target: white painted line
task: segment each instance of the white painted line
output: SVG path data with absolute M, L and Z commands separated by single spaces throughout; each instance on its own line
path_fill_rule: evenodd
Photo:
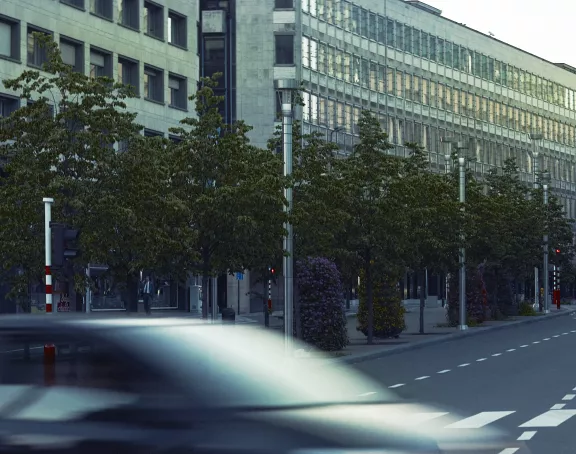
M 498 454 L 515 454 L 521 448 L 507 448 L 503 450 Z
M 568 394 L 564 396 L 562 400 L 564 401 L 573 400 L 576 395 L 576 394 Z
M 561 334 L 563 335 L 568 335 L 569 333 L 568 332 L 564 332 L 564 333 Z
M 525 431 L 527 432 L 523 432 L 517 439 L 519 441 L 527 441 L 532 439 L 537 432 L 535 431 Z
M 545 338 L 542 340 L 546 341 L 550 340 L 550 338 Z
M 539 341 L 534 341 L 533 344 L 538 344 L 541 342 Z
M 564 408 L 566 404 L 556 404 L 551 407 L 551 410 L 560 410 Z
M 518 427 L 525 428 L 548 427 L 556 427 L 576 415 L 576 410 L 550 410 L 526 422 Z
M 377 394 L 377 392 L 365 392 L 367 393 L 359 394 L 358 397 L 366 397 L 372 395 Z
M 446 370 L 442 370 L 436 373 L 440 374 L 444 374 L 451 371 L 449 370 L 451 369 L 444 369 Z
M 477 429 L 485 426 L 509 415 L 515 413 L 514 411 L 498 411 L 494 412 L 482 412 L 470 417 L 456 422 L 449 425 L 444 428 L 448 429 Z
M 430 378 L 430 376 L 422 376 L 415 379 L 417 381 L 424 380 L 428 378 Z
M 560 337 L 560 335 L 555 335 L 552 337 L 556 338 Z
M 497 357 L 502 355 L 502 353 L 497 353 L 492 355 L 493 357 Z
M 572 391 L 576 391 L 576 387 L 572 389 L 574 390 Z
M 487 358 L 481 358 L 479 359 L 475 360 L 478 362 L 480 362 L 485 361 Z
M 391 389 L 398 388 L 406 385 L 404 384 L 396 384 L 388 387 Z
M 508 349 L 507 352 L 512 352 L 516 350 L 517 349 L 511 348 L 513 349 Z
M 571 333 L 576 333 L 576 330 L 571 330 Z
M 521 348 L 525 348 L 529 346 L 530 345 L 525 344 L 520 346 Z
M 465 367 L 470 365 L 470 363 L 464 363 L 462 364 L 461 364 L 457 367 Z

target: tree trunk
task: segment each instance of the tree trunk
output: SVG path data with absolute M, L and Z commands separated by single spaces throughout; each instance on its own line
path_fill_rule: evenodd
M 426 298 L 427 282 L 426 275 L 426 271 L 423 267 L 420 272 L 421 280 L 420 293 L 419 328 L 419 333 L 424 335 L 424 313 Z
M 204 246 L 202 249 L 202 263 L 203 267 L 202 286 L 202 319 L 208 319 L 209 313 L 209 305 L 212 300 L 210 293 L 209 295 L 210 289 L 210 255 L 208 247 Z
M 370 256 L 368 256 L 368 259 L 365 263 L 366 292 L 367 306 L 368 315 L 367 338 L 367 344 L 373 344 L 374 320 L 373 293 L 373 286 L 371 265 L 370 260 Z

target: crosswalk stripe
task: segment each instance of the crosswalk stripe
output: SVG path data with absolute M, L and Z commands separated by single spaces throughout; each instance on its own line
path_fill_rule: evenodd
M 499 453 L 500 454 L 515 454 L 521 448 L 506 448 Z
M 515 413 L 515 411 L 496 411 L 494 412 L 482 412 L 475 415 L 456 422 L 449 425 L 444 428 L 448 429 L 475 429 L 480 428 L 485 426 L 509 415 Z
M 525 428 L 548 427 L 556 427 L 563 423 L 572 417 L 576 415 L 576 410 L 550 410 L 526 422 L 518 427 Z
M 532 439 L 537 432 L 535 431 L 525 431 L 527 432 L 523 432 L 517 439 L 519 441 L 527 441 Z
M 551 410 L 559 410 L 564 408 L 566 404 L 556 404 L 551 407 Z

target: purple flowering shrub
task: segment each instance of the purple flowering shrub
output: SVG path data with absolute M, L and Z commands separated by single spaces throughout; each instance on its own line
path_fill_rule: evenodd
M 302 340 L 324 351 L 337 351 L 343 349 L 348 343 L 347 322 L 346 318 L 342 284 L 339 272 L 334 262 L 325 258 L 309 257 L 296 263 L 296 276 L 299 293 L 301 333 Z

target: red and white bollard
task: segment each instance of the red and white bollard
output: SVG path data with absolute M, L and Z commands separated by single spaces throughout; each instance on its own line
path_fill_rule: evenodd
M 45 205 L 45 268 L 46 290 L 46 302 L 45 307 L 46 313 L 53 313 L 52 277 L 51 272 L 52 251 L 51 238 L 51 206 L 54 202 L 54 198 L 42 198 Z

